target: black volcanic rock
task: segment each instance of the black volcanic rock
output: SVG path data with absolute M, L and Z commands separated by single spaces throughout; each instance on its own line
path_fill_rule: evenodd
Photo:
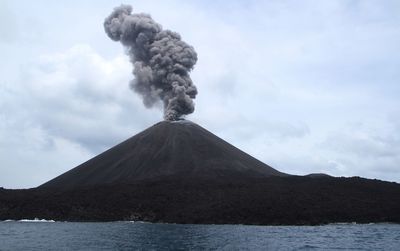
M 42 185 L 42 188 L 56 187 L 61 188 L 71 188 L 81 186 L 86 186 L 110 184 L 124 184 L 161 177 L 190 178 L 229 179 L 240 177 L 253 177 L 282 176 L 287 175 L 276 170 L 245 153 L 196 124 L 186 120 L 174 122 L 163 121 L 158 123 L 125 141 L 71 170 Z
M 156 222 L 187 223 L 286 225 L 323 224 L 335 222 L 393 222 L 400 223 L 400 184 L 356 177 L 350 178 L 337 178 L 324 174 L 314 174 L 303 176 L 287 175 L 276 170 L 234 147 L 196 124 L 185 121 L 179 122 L 161 122 L 138 134 L 81 165 L 61 175 L 37 188 L 17 190 L 0 189 L 0 220 L 41 218 L 62 221 L 98 221 L 137 220 Z
M 182 179 L 164 178 L 130 184 L 116 184 L 88 187 L 81 187 L 69 190 L 59 190 L 55 188 L 40 188 L 25 190 L 0 190 L 0 220 L 15 219 L 52 219 L 58 221 L 111 221 L 126 220 L 177 223 L 230 224 L 287 225 L 304 225 L 325 224 L 335 222 L 355 222 L 359 223 L 382 222 L 400 222 L 400 184 L 360 178 L 341 178 L 323 177 L 315 178 L 296 176 L 271 176 L 263 178 L 245 178 L 234 181 L 214 180 L 195 178 Z

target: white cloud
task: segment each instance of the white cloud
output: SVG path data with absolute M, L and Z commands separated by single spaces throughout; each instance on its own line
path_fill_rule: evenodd
M 134 11 L 148 12 L 167 29 L 178 31 L 184 40 L 195 47 L 200 59 L 191 75 L 199 91 L 196 101 L 196 111 L 189 118 L 263 161 L 285 172 L 300 174 L 324 172 L 336 175 L 355 175 L 400 181 L 398 150 L 400 74 L 398 69 L 400 54 L 399 1 L 368 1 L 241 1 L 183 2 L 179 1 L 141 2 L 134 3 Z M 109 40 L 102 30 L 102 23 L 113 7 L 120 2 L 65 2 L 62 13 L 58 3 L 40 2 L 33 5 L 8 2 L 9 13 L 17 14 L 16 27 L 26 27 L 26 23 L 32 23 L 33 28 L 0 44 L 0 52 L 6 59 L 1 62 L 0 97 L 0 159 L 7 167 L 0 167 L 0 186 L 30 186 L 39 184 L 53 174 L 66 170 L 161 119 L 162 113 L 156 109 L 145 110 L 138 96 L 129 90 L 128 82 L 131 78 L 131 67 L 120 45 Z M 38 175 L 36 181 L 30 181 L 18 176 L 21 172 Z M 63 164 L 56 162 L 63 156 L 70 156 Z M 11 182 L 5 177 L 14 177 Z
M 155 119 L 153 112 L 148 112 L 143 107 L 140 98 L 129 90 L 128 83 L 130 78 L 131 66 L 123 54 L 112 60 L 106 60 L 100 56 L 87 45 L 77 45 L 64 53 L 45 55 L 27 69 L 23 77 L 30 80 L 25 82 L 21 79 L 21 95 L 25 95 L 25 101 L 34 108 L 30 114 L 45 130 L 54 135 L 64 137 L 77 142 L 92 150 L 103 149 L 110 142 L 120 139 L 137 126 L 145 125 Z
M 400 179 L 399 169 L 400 157 L 400 140 L 399 125 L 386 121 L 381 121 L 377 124 L 369 124 L 359 123 L 353 124 L 330 133 L 324 141 L 319 145 L 323 153 L 328 156 L 339 166 L 341 166 L 341 173 L 348 175 L 354 175 L 395 181 Z
M 0 90 L 0 113 L 2 120 L 0 150 L 3 162 L 7 165 L 1 169 L 8 174 L 1 176 L 0 184 L 13 184 L 19 174 L 19 170 L 25 169 L 28 176 L 37 175 L 35 179 L 23 181 L 24 186 L 33 186 L 45 181 L 53 175 L 69 169 L 75 165 L 123 140 L 159 119 L 160 115 L 157 111 L 149 111 L 144 108 L 139 97 L 130 91 L 128 85 L 130 77 L 131 66 L 124 55 L 120 55 L 112 60 L 105 60 L 87 45 L 77 45 L 62 53 L 42 55 L 38 59 L 28 63 L 22 68 L 19 80 L 11 85 L 5 85 Z
M 1 33 L 0 39 L 0 43 L 10 43 L 15 41 L 18 37 L 18 25 L 16 19 L 15 12 L 11 11 L 6 1 L 1 1 L 0 4 L 0 35 Z

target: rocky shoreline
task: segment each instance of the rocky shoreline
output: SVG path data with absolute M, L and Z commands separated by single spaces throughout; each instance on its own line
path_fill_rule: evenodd
M 351 178 L 289 176 L 291 177 L 273 177 L 254 179 L 211 180 L 162 178 L 129 184 L 108 185 L 76 188 L 67 190 L 48 188 L 40 188 L 16 190 L 0 189 L 0 220 L 41 219 L 51 219 L 57 221 L 136 221 L 191 224 L 239 224 L 262 225 L 317 225 L 341 222 L 371 223 L 388 222 L 400 223 L 400 184 L 356 177 Z

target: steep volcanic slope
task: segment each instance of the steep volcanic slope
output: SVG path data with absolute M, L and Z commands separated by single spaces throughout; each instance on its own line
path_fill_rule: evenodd
M 276 170 L 245 153 L 196 124 L 189 121 L 184 120 L 177 122 L 160 122 L 127 140 L 69 171 L 42 185 L 41 188 L 52 187 L 66 188 L 117 183 L 128 183 L 165 176 L 187 178 L 194 178 L 227 179 L 239 177 L 253 177 L 284 176 L 288 175 Z

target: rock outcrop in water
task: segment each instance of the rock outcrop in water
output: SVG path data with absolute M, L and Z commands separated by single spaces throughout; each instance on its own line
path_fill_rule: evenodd
M 400 184 L 360 178 L 337 178 L 322 174 L 314 174 L 307 176 L 295 176 L 282 173 L 259 161 L 224 141 L 196 124 L 185 121 L 178 122 L 161 122 L 138 134 L 94 158 L 48 182 L 37 188 L 17 190 L 0 189 L 0 220 L 42 218 L 63 221 L 97 221 L 140 220 L 153 222 L 243 224 L 322 224 L 334 222 L 400 222 Z

